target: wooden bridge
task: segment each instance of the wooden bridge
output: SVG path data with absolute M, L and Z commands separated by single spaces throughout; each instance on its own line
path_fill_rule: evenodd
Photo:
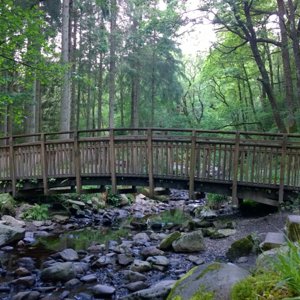
M 0 139 L 0 192 L 10 192 L 14 195 L 29 192 L 40 192 L 46 195 L 55 192 L 69 192 L 75 190 L 79 193 L 96 191 L 95 186 L 111 185 L 113 193 L 117 191 L 117 186 L 125 185 L 140 186 L 148 186 L 152 195 L 155 186 L 188 189 L 192 197 L 194 191 L 212 192 L 231 195 L 236 204 L 239 198 L 248 198 L 272 205 L 277 205 L 300 190 L 300 135 L 247 132 L 164 129 L 139 129 L 108 129 L 67 132 L 46 133 L 5 137 Z

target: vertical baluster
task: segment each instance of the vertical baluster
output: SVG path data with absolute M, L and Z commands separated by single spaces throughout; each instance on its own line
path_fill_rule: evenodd
M 9 137 L 9 146 L 10 152 L 9 150 L 10 162 L 10 174 L 11 180 L 12 194 L 14 198 L 16 195 L 16 180 L 15 163 L 14 149 L 13 142 L 13 136 Z
M 116 174 L 115 154 L 115 150 L 114 133 L 114 129 L 110 129 L 110 169 L 111 177 L 112 189 L 112 193 L 115 194 L 117 193 L 117 189 Z
M 240 144 L 240 133 L 238 132 L 236 133 L 235 144 L 234 152 L 233 169 L 233 173 L 232 192 L 232 198 L 233 204 L 234 204 L 238 205 L 237 190 L 237 183 L 239 167 L 239 158 L 240 150 L 239 152 Z

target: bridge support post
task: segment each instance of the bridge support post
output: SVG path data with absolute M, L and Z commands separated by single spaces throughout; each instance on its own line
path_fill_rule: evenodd
M 148 169 L 149 191 L 149 195 L 150 197 L 154 197 L 154 187 L 153 168 L 153 147 L 152 136 L 153 134 L 152 129 L 148 129 L 147 132 L 147 146 L 148 152 L 147 150 L 148 156 Z
M 282 146 L 282 150 L 280 166 L 280 180 L 279 195 L 279 199 L 278 197 L 279 204 L 283 203 L 284 193 L 284 177 L 286 161 L 286 157 L 287 139 L 287 134 L 285 134 L 283 135 Z
M 114 134 L 114 129 L 110 129 L 109 133 L 110 135 L 110 168 L 111 174 L 112 192 L 113 194 L 117 194 L 117 189 L 116 176 L 116 172 L 115 155 L 115 151 Z
M 44 133 L 42 133 L 41 136 L 41 159 L 42 171 L 43 185 L 43 189 L 44 195 L 48 195 L 48 170 L 46 148 L 45 141 L 46 143 L 46 137 Z
M 239 204 L 238 198 L 237 195 L 237 185 L 239 160 L 239 156 L 240 138 L 240 133 L 238 132 L 236 133 L 235 144 L 234 154 L 233 169 L 233 174 L 232 193 L 232 201 L 234 205 L 238 206 Z
M 9 138 L 9 150 L 10 168 L 11 184 L 12 190 L 12 194 L 14 198 L 16 195 L 16 178 L 15 161 L 14 151 L 13 142 L 13 138 L 11 135 Z
M 75 133 L 74 131 L 74 167 L 76 179 L 76 192 L 79 194 L 81 194 L 82 189 L 81 174 L 81 161 L 79 143 L 79 134 L 77 130 Z
M 194 189 L 195 183 L 195 177 L 196 159 L 196 131 L 194 130 L 192 131 L 191 144 L 191 153 L 190 157 L 189 176 L 189 197 L 190 199 L 194 199 L 195 195 Z

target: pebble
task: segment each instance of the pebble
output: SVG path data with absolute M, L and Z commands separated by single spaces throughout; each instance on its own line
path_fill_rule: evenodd
M 106 285 L 98 284 L 91 288 L 91 290 L 95 297 L 96 296 L 110 296 L 114 294 L 116 290 L 114 287 Z
M 95 274 L 88 274 L 90 275 L 86 275 L 80 278 L 80 280 L 86 283 L 89 283 L 97 281 L 97 278 Z

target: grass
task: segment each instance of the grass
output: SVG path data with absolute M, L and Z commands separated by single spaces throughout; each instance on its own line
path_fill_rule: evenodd
M 292 292 L 299 296 L 300 296 L 300 246 L 299 242 L 295 243 L 288 241 L 288 252 L 283 254 L 278 254 L 278 260 L 275 261 L 274 265 L 276 270 L 280 276 L 281 279 Z

